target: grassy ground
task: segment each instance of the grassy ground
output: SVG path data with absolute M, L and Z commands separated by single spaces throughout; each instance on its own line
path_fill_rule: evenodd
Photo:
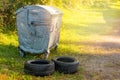
M 107 35 L 111 35 L 110 33 L 114 32 L 114 22 L 118 23 L 117 22 L 120 17 L 119 15 L 120 9 L 119 11 L 120 7 L 119 5 L 115 6 L 113 6 L 117 4 L 112 4 L 114 5 L 110 7 L 112 8 L 100 9 L 92 8 L 84 8 L 69 10 L 61 9 L 63 12 L 64 13 L 63 20 L 62 24 L 60 41 L 59 46 L 57 52 L 56 52 L 52 50 L 50 56 L 49 55 L 49 60 L 54 57 L 65 55 L 71 56 L 74 57 L 79 60 L 80 64 L 78 72 L 74 74 L 67 74 L 65 75 L 61 73 L 56 72 L 52 75 L 43 77 L 37 77 L 25 74 L 23 70 L 24 65 L 23 67 L 25 61 L 32 59 L 38 59 L 44 57 L 41 55 L 27 55 L 27 57 L 26 58 L 22 58 L 20 57 L 17 49 L 18 43 L 17 35 L 13 32 L 7 33 L 0 33 L 0 80 L 91 80 L 99 80 L 106 79 L 111 80 L 119 78 L 118 76 L 114 77 L 107 78 L 107 76 L 100 76 L 99 73 L 93 72 L 91 71 L 97 71 L 93 69 L 92 70 L 87 67 L 86 67 L 85 63 L 90 61 L 91 62 L 91 66 L 88 67 L 94 68 L 95 64 L 92 63 L 97 60 L 93 58 L 97 58 L 99 57 L 92 54 L 102 55 L 100 54 L 104 54 L 108 51 L 107 50 L 102 48 L 98 48 L 99 45 L 101 45 L 101 43 L 95 43 L 98 42 L 102 41 L 104 42 L 106 41 L 107 43 L 107 39 L 112 39 L 105 36 Z M 115 49 L 111 48 L 113 49 L 109 51 L 111 52 L 112 50 L 114 54 L 114 52 L 119 52 L 119 49 Z M 118 37 L 117 39 L 115 38 L 117 42 L 118 41 L 119 41 Z M 107 64 L 107 66 L 111 66 L 111 64 Z M 92 57 L 94 61 L 91 60 Z M 115 40 L 111 40 L 111 41 L 115 41 Z M 112 74 L 111 74 L 109 75 L 114 75 Z M 89 45 L 94 45 L 92 46 Z

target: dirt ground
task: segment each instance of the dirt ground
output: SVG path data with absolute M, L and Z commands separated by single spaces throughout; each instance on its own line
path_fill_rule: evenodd
M 90 55 L 88 52 L 88 56 L 86 60 L 84 60 L 82 64 L 85 69 L 85 73 L 87 80 L 120 80 L 120 28 L 118 24 L 113 26 L 114 27 L 112 31 L 109 34 L 105 35 L 97 35 L 100 36 L 100 39 L 93 42 L 85 42 L 82 44 L 86 45 L 87 44 L 90 48 L 91 46 L 90 50 L 92 47 L 92 52 L 91 50 Z

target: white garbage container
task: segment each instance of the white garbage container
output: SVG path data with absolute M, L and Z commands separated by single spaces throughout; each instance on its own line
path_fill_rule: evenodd
M 62 16 L 62 12 L 59 10 L 55 8 L 50 6 L 38 5 L 29 5 L 24 7 L 23 7 L 19 9 L 16 11 L 17 19 L 16 18 L 17 22 L 18 37 L 19 43 L 19 51 L 21 56 L 23 57 L 25 56 L 25 52 L 27 52 L 35 54 L 39 54 L 43 53 L 45 54 L 45 58 L 47 58 L 49 53 L 50 53 L 50 49 L 54 47 L 56 49 L 58 45 L 60 33 L 60 29 Z

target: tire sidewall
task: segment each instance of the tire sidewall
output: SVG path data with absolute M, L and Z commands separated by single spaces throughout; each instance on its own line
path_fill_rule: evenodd
M 62 57 L 58 57 L 53 59 L 53 60 L 55 63 L 55 69 L 59 71 L 59 72 L 68 73 L 72 73 L 77 72 L 79 65 L 79 63 L 75 58 L 63 56 Z M 74 60 L 73 62 L 63 62 L 58 60 L 56 60 L 60 58 L 68 58 Z
M 28 71 L 27 70 L 31 73 L 29 74 L 38 75 L 49 75 L 53 73 L 55 69 L 54 62 L 46 60 L 44 60 L 50 62 L 47 64 L 41 64 L 43 65 L 37 64 L 33 64 L 30 62 L 38 61 L 40 60 L 28 60 L 30 61 L 26 61 L 24 65 L 24 70 Z M 41 61 L 45 61 L 43 60 L 41 59 Z

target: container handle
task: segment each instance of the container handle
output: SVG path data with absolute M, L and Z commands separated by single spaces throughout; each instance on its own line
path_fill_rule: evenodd
M 36 32 L 34 27 L 32 27 L 29 21 L 29 9 L 27 9 L 27 24 L 29 28 L 29 32 L 30 31 L 32 35 L 36 35 Z

